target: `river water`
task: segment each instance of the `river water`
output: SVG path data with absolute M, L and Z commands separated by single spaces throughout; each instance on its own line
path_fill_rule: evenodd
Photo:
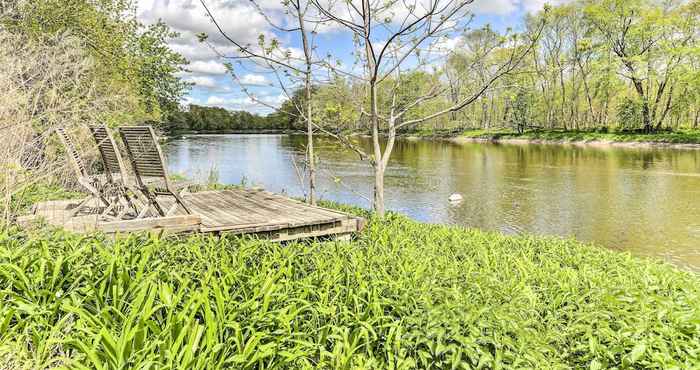
M 682 267 L 700 271 L 700 150 L 633 148 L 471 143 L 459 144 L 444 141 L 400 140 L 396 146 L 386 177 L 386 199 L 388 208 L 424 222 L 454 224 L 509 233 L 529 233 L 570 237 L 610 248 L 629 251 L 637 255 L 661 258 Z M 201 181 L 214 180 L 222 183 L 256 185 L 271 191 L 297 196 L 303 196 L 299 175 L 305 148 L 305 137 L 291 135 L 194 135 L 172 140 L 165 147 L 169 170 Z M 320 162 L 318 185 L 320 198 L 368 207 L 371 194 L 372 173 L 368 164 L 358 160 L 357 155 L 341 147 L 331 138 L 319 138 L 316 147 Z M 447 201 L 451 193 L 461 193 L 465 199 L 458 205 Z M 369 147 L 368 139 L 358 139 L 361 146 Z

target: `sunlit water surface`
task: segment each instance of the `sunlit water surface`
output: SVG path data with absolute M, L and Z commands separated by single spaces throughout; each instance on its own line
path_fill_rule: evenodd
M 616 249 L 627 250 L 638 255 L 660 257 L 680 266 L 700 271 L 700 151 L 638 148 L 601 148 L 548 145 L 506 145 L 475 143 L 457 144 L 440 141 L 405 141 L 397 143 L 386 178 L 386 196 L 388 208 L 424 222 L 454 224 L 504 232 L 568 236 Z M 303 196 L 300 175 L 306 140 L 303 136 L 275 135 L 194 135 L 172 140 L 165 147 L 169 170 L 205 182 L 213 171 L 215 179 L 222 183 L 255 185 L 294 196 Z M 320 162 L 318 185 L 320 198 L 368 207 L 372 181 L 371 168 L 352 152 L 344 149 L 331 139 L 321 138 L 315 143 Z M 451 193 L 462 193 L 464 201 L 455 205 L 447 201 Z M 370 143 L 362 138 L 361 143 L 367 147 Z

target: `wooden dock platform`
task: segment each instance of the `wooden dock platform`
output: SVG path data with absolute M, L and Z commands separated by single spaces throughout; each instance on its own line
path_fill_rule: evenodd
M 51 225 L 59 226 L 71 231 L 82 233 L 96 231 L 100 231 L 110 234 L 152 231 L 175 233 L 251 234 L 277 241 L 328 236 L 342 237 L 361 230 L 364 224 L 364 219 L 333 210 L 309 205 L 293 199 L 259 189 L 230 189 L 205 191 L 183 195 L 184 200 L 192 211 L 191 215 L 181 213 L 171 216 L 128 220 L 106 221 L 99 220 L 97 215 L 98 211 L 79 214 L 71 218 L 70 211 L 81 200 L 71 200 L 49 201 L 36 204 L 32 214 L 21 218 L 20 223 L 28 223 L 41 218 Z

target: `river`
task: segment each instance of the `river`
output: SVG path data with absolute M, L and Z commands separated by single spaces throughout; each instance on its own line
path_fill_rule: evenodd
M 662 258 L 680 267 L 700 271 L 700 150 L 505 144 L 469 143 L 458 144 L 445 141 L 402 140 L 396 145 L 386 177 L 387 208 L 424 222 L 454 224 L 513 234 L 528 233 L 569 237 L 642 256 Z M 223 183 L 261 186 L 268 190 L 295 196 L 303 196 L 299 175 L 305 148 L 305 137 L 292 135 L 192 135 L 169 141 L 165 148 L 169 170 L 200 181 L 215 180 Z M 370 167 L 351 151 L 343 148 L 330 138 L 319 138 L 316 147 L 320 162 L 318 185 L 320 198 L 367 207 L 373 181 Z M 461 193 L 465 199 L 460 203 L 452 204 L 447 200 L 451 193 Z M 369 139 L 359 139 L 362 146 L 369 147 Z

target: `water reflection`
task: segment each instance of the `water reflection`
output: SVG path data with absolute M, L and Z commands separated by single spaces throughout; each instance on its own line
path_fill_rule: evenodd
M 700 151 L 638 148 L 602 148 L 544 145 L 455 144 L 444 142 L 416 141 L 404 140 L 397 144 L 386 179 L 387 207 L 422 221 L 456 224 L 511 233 L 526 232 L 574 237 L 613 248 L 628 250 L 641 255 L 659 256 L 680 265 L 700 269 Z M 215 168 L 221 182 L 238 184 L 244 182 L 263 186 L 270 190 L 298 196 L 303 194 L 295 160 L 301 166 L 305 145 L 304 136 L 246 135 L 213 135 L 209 136 L 192 136 L 170 142 L 166 148 L 170 170 L 203 180 Z M 331 139 L 319 139 L 316 145 L 321 159 L 319 183 L 320 197 L 366 207 L 372 183 L 371 169 L 350 151 L 341 149 Z M 453 192 L 463 193 L 464 201 L 457 205 L 450 205 L 446 199 Z M 369 142 L 361 138 L 360 143 L 368 147 Z

